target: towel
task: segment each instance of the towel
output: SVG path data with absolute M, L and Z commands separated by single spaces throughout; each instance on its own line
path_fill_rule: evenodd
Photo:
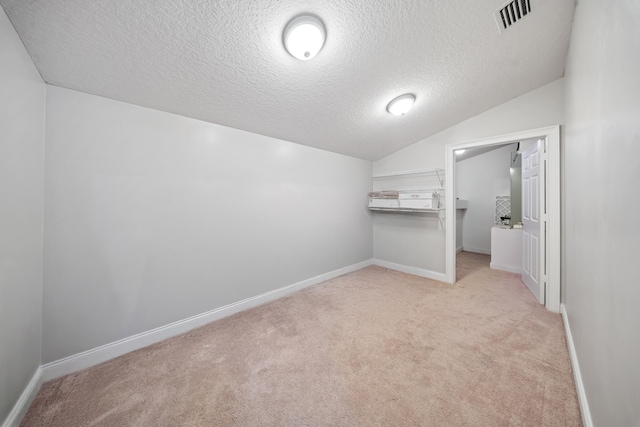
M 371 192 L 369 193 L 369 197 L 373 198 L 382 199 L 398 199 L 399 197 L 399 193 L 400 192 L 396 191 L 386 190 L 388 191 L 379 191 Z

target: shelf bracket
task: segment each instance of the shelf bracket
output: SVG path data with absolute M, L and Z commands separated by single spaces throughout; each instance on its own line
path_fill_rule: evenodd
M 441 177 L 438 169 L 436 169 L 435 172 L 437 176 L 438 180 L 440 184 L 440 187 L 443 187 L 443 178 L 445 177 Z

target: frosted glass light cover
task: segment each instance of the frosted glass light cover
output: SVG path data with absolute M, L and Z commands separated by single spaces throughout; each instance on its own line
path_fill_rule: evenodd
M 387 111 L 392 114 L 397 116 L 401 116 L 407 113 L 412 107 L 416 99 L 415 95 L 411 94 L 404 94 L 394 99 L 388 104 Z
M 295 18 L 288 23 L 285 29 L 284 36 L 284 44 L 287 51 L 296 58 L 302 60 L 308 60 L 314 57 L 323 47 L 325 40 L 325 29 L 321 20 L 315 16 L 307 15 L 303 15 Z

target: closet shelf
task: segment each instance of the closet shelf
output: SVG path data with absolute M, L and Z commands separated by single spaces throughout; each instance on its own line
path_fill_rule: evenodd
M 369 207 L 369 210 L 373 211 L 390 212 L 399 212 L 422 213 L 438 213 L 443 210 L 442 208 L 434 209 L 413 208 L 395 207 Z
M 369 210 L 374 212 L 391 213 L 436 214 L 442 226 L 443 222 L 441 213 L 444 209 L 444 197 L 445 193 L 444 184 L 445 170 L 440 168 L 424 169 L 409 170 L 373 175 L 373 191 L 369 196 Z
M 377 174 L 372 177 L 374 181 L 398 178 L 404 178 L 437 177 L 440 187 L 444 187 L 444 182 L 445 170 L 442 168 L 432 168 L 430 169 L 423 169 L 409 170 L 390 173 Z

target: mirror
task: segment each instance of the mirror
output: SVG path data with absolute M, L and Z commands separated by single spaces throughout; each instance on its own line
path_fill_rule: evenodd
M 510 178 L 511 182 L 511 191 L 510 195 L 511 199 L 511 218 L 510 223 L 512 226 L 522 221 L 522 181 L 521 154 L 517 151 L 511 152 Z

